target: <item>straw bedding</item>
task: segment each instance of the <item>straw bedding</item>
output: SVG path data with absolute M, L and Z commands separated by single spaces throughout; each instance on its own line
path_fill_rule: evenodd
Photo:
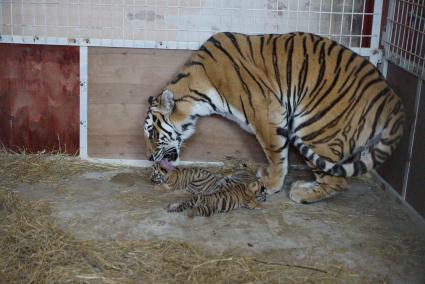
M 259 258 L 251 257 L 232 256 L 230 252 L 219 255 L 213 255 L 202 249 L 183 242 L 165 241 L 126 241 L 122 242 L 112 241 L 80 241 L 65 233 L 53 222 L 48 203 L 27 201 L 17 193 L 3 187 L 0 191 L 0 278 L 7 283 L 182 283 L 187 281 L 195 283 L 269 283 L 292 280 L 297 282 L 314 278 L 314 282 L 327 282 L 334 278 L 329 272 L 315 267 L 283 263 L 268 262 Z
M 188 283 L 334 283 L 342 278 L 360 281 L 359 275 L 348 275 L 340 266 L 321 263 L 280 262 L 283 258 L 273 258 L 264 253 L 247 257 L 229 250 L 220 254 L 212 253 L 204 248 L 183 242 L 151 240 L 114 241 L 83 241 L 77 239 L 60 229 L 51 213 L 51 208 L 47 202 L 35 202 L 24 199 L 22 195 L 14 190 L 19 186 L 35 183 L 58 185 L 72 176 L 92 170 L 106 171 L 118 168 L 114 166 L 91 164 L 65 155 L 27 154 L 11 153 L 0 149 L 0 283 Z M 238 161 L 228 157 L 220 170 L 228 171 L 235 167 Z M 249 163 L 248 168 L 255 171 L 257 165 Z
M 0 185 L 0 278 L 3 283 L 181 283 L 185 282 L 200 283 L 265 283 L 309 281 L 314 278 L 314 282 L 332 282 L 334 274 L 313 266 L 266 261 L 261 256 L 245 257 L 226 252 L 218 255 L 184 242 L 150 240 L 118 241 L 82 241 L 76 239 L 59 228 L 51 214 L 51 210 L 47 202 L 34 202 L 24 199 L 22 195 L 14 190 L 15 185 L 29 183 L 59 183 L 74 175 L 90 170 L 107 170 L 117 168 L 112 166 L 94 165 L 65 155 L 25 154 L 11 153 L 3 150 L 0 154 L 0 175 L 2 179 Z M 225 170 L 234 165 L 227 161 Z

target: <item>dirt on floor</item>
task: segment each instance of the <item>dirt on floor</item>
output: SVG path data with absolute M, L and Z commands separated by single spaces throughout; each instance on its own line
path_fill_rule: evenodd
M 287 189 L 292 181 L 311 178 L 308 172 L 291 170 L 287 178 L 283 191 L 268 197 L 262 210 L 239 209 L 209 217 L 188 218 L 185 213 L 168 213 L 163 209 L 168 203 L 178 201 L 190 196 L 184 192 L 169 192 L 154 190 L 149 178 L 150 170 L 141 168 L 92 166 L 75 159 L 61 159 L 62 166 L 53 163 L 51 157 L 40 157 L 29 162 L 23 157 L 14 159 L 9 155 L 7 159 L 0 158 L 0 186 L 6 190 L 20 193 L 26 201 L 35 202 L 46 201 L 51 210 L 49 214 L 55 226 L 76 241 L 104 244 L 108 242 L 127 242 L 135 254 L 143 249 L 136 242 L 175 242 L 198 248 L 211 257 L 194 264 L 190 268 L 214 267 L 216 273 L 209 278 L 194 278 L 192 273 L 183 274 L 184 278 L 147 278 L 142 274 L 133 274 L 128 282 L 124 280 L 127 275 L 79 278 L 81 283 L 136 283 L 140 281 L 156 283 L 181 281 L 209 283 L 243 282 L 264 283 L 286 283 L 290 282 L 303 283 L 425 283 L 425 225 L 410 215 L 402 205 L 368 178 L 350 180 L 350 189 L 328 200 L 309 205 L 296 204 L 288 198 Z M 243 268 L 247 277 L 252 274 L 252 278 L 233 278 L 219 273 L 227 267 L 237 270 Z M 186 255 L 184 250 L 172 258 L 176 265 L 185 266 L 177 260 L 185 260 Z M 273 267 L 273 279 L 266 278 L 259 269 L 269 269 Z M 121 257 L 123 262 L 132 254 L 127 246 Z M 17 167 L 20 160 L 25 162 L 25 169 Z M 241 259 L 253 261 L 244 265 Z M 44 164 L 54 164 L 53 170 Z M 76 169 L 67 174 L 66 169 Z M 50 175 L 46 180 L 43 174 Z M 7 214 L 1 209 L 0 214 Z

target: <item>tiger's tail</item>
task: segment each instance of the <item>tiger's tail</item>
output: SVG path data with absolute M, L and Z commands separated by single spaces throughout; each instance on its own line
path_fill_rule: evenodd
M 404 113 L 402 113 L 397 119 L 393 120 L 391 127 L 386 127 L 379 133 L 370 139 L 368 143 L 362 147 L 358 148 L 349 156 L 337 162 L 333 162 L 320 156 L 311 148 L 304 143 L 303 140 L 294 133 L 289 130 L 282 128 L 277 129 L 277 134 L 287 137 L 290 143 L 297 148 L 300 153 L 318 169 L 327 174 L 338 177 L 349 177 L 361 175 L 383 163 L 391 154 L 393 152 L 401 138 L 403 133 Z

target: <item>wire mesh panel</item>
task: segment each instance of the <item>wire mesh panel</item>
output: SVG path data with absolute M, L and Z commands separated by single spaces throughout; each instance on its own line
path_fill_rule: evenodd
M 425 79 L 425 47 L 424 43 L 425 33 L 425 0 L 391 0 L 389 8 L 386 35 L 384 39 L 385 55 L 386 59 L 422 78 Z
M 382 0 L 230 0 L 123 0 L 119 1 L 109 0 L 3 0 L 1 7 L 1 27 L 2 41 L 13 42 L 107 46 L 172 48 L 195 49 L 214 33 L 221 31 L 233 31 L 251 34 L 266 33 L 284 33 L 298 31 L 310 32 L 329 37 L 338 41 L 364 55 L 369 55 L 371 45 L 374 41 L 378 42 L 379 28 L 373 28 L 372 23 L 379 25 L 381 14 Z

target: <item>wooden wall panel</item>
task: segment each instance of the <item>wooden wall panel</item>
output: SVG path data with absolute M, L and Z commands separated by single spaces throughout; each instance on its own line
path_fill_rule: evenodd
M 425 91 L 424 84 L 422 84 L 422 90 L 420 94 L 417 93 L 419 79 L 405 70 L 389 62 L 387 79 L 395 91 L 401 98 L 404 104 L 406 111 L 405 133 L 401 141 L 393 155 L 378 170 L 379 174 L 414 208 L 425 217 L 425 193 L 424 189 L 425 185 L 424 172 L 422 165 L 425 157 L 425 145 L 423 142 L 425 139 L 425 105 L 424 101 L 425 95 Z M 420 95 L 418 112 L 417 113 L 415 102 Z M 409 153 L 409 145 L 413 145 L 413 149 L 410 157 Z M 413 144 L 411 140 L 413 131 L 415 135 Z M 416 114 L 417 115 L 416 128 L 414 122 Z M 406 183 L 405 195 L 404 197 L 403 188 Z
M 143 135 L 143 122 L 147 108 L 147 97 L 159 94 L 168 81 L 172 79 L 178 69 L 188 59 L 192 52 L 183 50 L 133 49 L 107 48 L 89 48 L 88 93 L 88 157 L 105 158 L 138 159 L 146 159 Z M 228 155 L 265 162 L 264 154 L 255 137 L 246 133 L 234 123 L 220 117 L 201 118 L 196 133 L 186 144 L 182 152 L 181 160 L 210 161 L 216 161 Z M 297 154 L 291 153 L 292 160 L 296 163 L 303 163 Z
M 425 170 L 424 170 L 425 152 L 425 85 L 423 82 L 421 88 L 422 88 L 420 96 L 421 96 L 418 111 L 417 123 L 416 128 L 413 146 L 412 158 L 410 168 L 407 185 L 406 199 L 425 219 L 425 178 L 424 176 Z
M 77 153 L 79 148 L 79 48 L 66 46 L 17 45 L 9 44 L 0 44 L 0 56 L 2 60 L 0 71 L 0 143 L 15 150 L 24 149 L 30 152 L 35 152 L 43 150 L 53 151 L 60 150 L 72 154 Z
M 412 128 L 415 111 L 415 98 L 417 86 L 417 78 L 411 74 L 393 64 L 389 63 L 387 77 L 387 79 L 393 89 L 401 98 L 406 110 L 406 119 L 404 136 L 397 148 L 390 158 L 378 169 L 379 174 L 387 181 L 388 181 L 397 192 L 401 194 L 402 193 L 403 183 L 409 157 L 408 154 L 408 150 L 410 135 Z

